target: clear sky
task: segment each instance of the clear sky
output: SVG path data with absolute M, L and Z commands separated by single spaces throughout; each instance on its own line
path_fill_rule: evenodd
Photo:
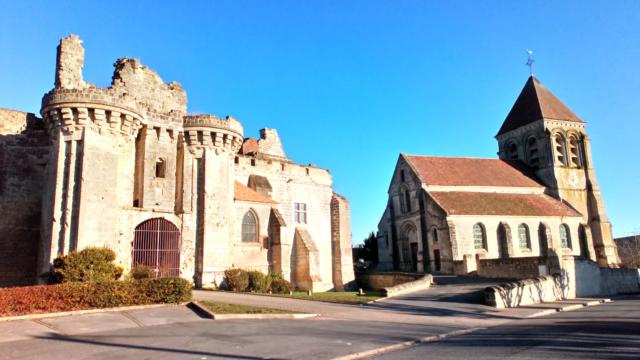
M 594 164 L 616 237 L 640 231 L 640 118 L 640 1 L 335 1 L 191 1 L 123 1 L 116 5 L 96 1 L 0 1 L 0 107 L 38 112 L 41 96 L 53 86 L 56 46 L 60 38 L 74 32 L 84 40 L 86 52 L 84 79 L 101 86 L 109 85 L 115 59 L 125 56 L 138 58 L 167 81 L 179 81 L 187 91 L 189 112 L 233 116 L 243 121 L 246 136 L 257 136 L 260 127 L 278 128 L 287 154 L 297 162 L 331 169 L 337 191 L 350 199 L 354 242 L 359 242 L 375 228 L 385 206 L 391 173 L 400 152 L 425 155 L 496 157 L 497 145 L 494 137 L 528 76 L 525 48 L 536 51 L 535 75 L 589 125 Z

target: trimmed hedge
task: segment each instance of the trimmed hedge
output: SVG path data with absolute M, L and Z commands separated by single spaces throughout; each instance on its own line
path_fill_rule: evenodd
M 115 251 L 105 248 L 89 247 L 77 252 L 72 252 L 66 255 L 54 259 L 53 264 L 52 280 L 56 283 L 79 282 L 100 282 L 118 280 L 121 276 L 123 272 L 122 267 L 118 266 L 113 263 L 116 257 Z
M 179 278 L 161 278 L 132 281 L 86 282 L 65 283 L 61 284 L 0 289 L 0 316 L 9 316 L 102 308 L 163 303 L 181 303 L 191 300 L 191 284 L 186 280 Z
M 249 284 L 249 276 L 246 270 L 239 269 L 229 269 L 225 271 L 226 286 L 228 290 L 238 292 L 244 292 L 248 290 Z
M 155 274 L 154 270 L 150 267 L 143 265 L 139 265 L 139 264 L 133 266 L 129 273 L 129 278 L 134 280 L 138 280 L 149 279 L 155 278 Z
M 252 292 L 265 293 L 272 292 L 278 294 L 287 294 L 292 290 L 292 286 L 290 282 L 284 279 L 282 273 L 270 273 L 266 275 L 259 271 L 248 271 L 241 269 L 229 269 L 225 271 L 225 286 L 226 290 L 238 292 Z

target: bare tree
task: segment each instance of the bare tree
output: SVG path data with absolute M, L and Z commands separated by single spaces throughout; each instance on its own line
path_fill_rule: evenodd
M 618 253 L 623 267 L 630 268 L 640 268 L 640 233 L 626 237 L 614 239 L 618 248 Z

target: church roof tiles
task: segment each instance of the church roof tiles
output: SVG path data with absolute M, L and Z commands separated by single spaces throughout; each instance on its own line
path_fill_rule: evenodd
M 558 216 L 581 217 L 579 213 L 566 204 L 550 196 L 542 194 L 522 194 L 500 193 L 474 192 L 429 192 L 429 195 L 450 215 L 491 215 L 514 216 Z
M 536 78 L 532 75 L 526 83 L 499 131 L 497 136 L 541 119 L 547 119 L 562 120 L 582 123 L 583 121 Z
M 526 165 L 518 161 L 508 161 L 497 159 L 480 158 L 446 157 L 403 155 L 414 169 L 421 180 L 425 185 L 442 186 L 471 186 L 494 187 L 530 187 L 543 188 L 542 184 L 535 180 L 535 176 Z

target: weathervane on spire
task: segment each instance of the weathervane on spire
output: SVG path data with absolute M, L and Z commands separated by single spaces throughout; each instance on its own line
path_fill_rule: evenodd
M 531 77 L 532 75 L 533 77 L 533 64 L 535 61 L 535 59 L 533 57 L 533 51 L 528 49 L 526 50 L 528 57 L 528 59 L 525 65 L 529 67 Z

